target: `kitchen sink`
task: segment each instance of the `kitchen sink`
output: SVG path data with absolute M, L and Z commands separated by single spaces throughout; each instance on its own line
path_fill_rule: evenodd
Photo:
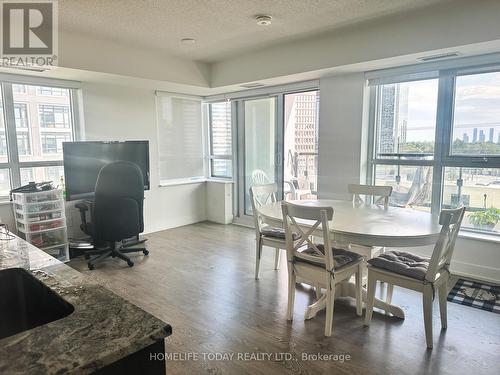
M 47 323 L 61 319 L 71 314 L 74 310 L 73 306 L 67 302 L 27 271 L 20 268 L 13 268 L 0 271 L 0 339 L 2 339 Z

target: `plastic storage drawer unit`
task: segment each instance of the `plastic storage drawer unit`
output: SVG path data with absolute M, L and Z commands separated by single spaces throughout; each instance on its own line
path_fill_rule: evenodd
M 15 208 L 16 212 L 23 213 L 35 213 L 55 211 L 64 209 L 64 201 L 60 200 L 58 201 L 50 201 L 46 202 L 28 203 L 24 204 L 14 203 Z
M 22 204 L 37 203 L 42 202 L 57 201 L 62 199 L 62 191 L 57 189 L 55 190 L 43 191 L 39 192 L 27 193 L 12 193 L 12 199 L 15 203 Z
M 21 238 L 25 239 L 28 242 L 37 247 L 42 249 L 53 246 L 57 245 L 61 245 L 66 243 L 67 233 L 66 227 L 63 228 L 47 230 L 39 232 L 23 232 L 22 230 L 18 230 Z
M 66 222 L 64 218 L 59 218 L 61 219 L 56 219 L 29 223 L 25 223 L 18 221 L 17 226 L 18 230 L 25 232 L 30 232 L 45 231 L 45 230 L 61 228 L 66 226 Z
M 25 224 L 35 222 L 64 218 L 65 214 L 64 210 L 55 211 L 43 213 L 33 213 L 15 212 L 16 222 Z
M 52 247 L 43 248 L 42 250 L 55 258 L 61 261 L 65 261 L 70 258 L 69 257 L 69 249 L 68 244 L 60 244 L 62 245 L 50 246 Z

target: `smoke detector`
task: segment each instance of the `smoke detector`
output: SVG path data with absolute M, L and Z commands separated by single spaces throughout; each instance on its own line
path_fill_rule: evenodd
M 272 20 L 272 16 L 268 15 L 258 15 L 254 17 L 258 25 L 265 26 L 267 26 L 271 24 Z

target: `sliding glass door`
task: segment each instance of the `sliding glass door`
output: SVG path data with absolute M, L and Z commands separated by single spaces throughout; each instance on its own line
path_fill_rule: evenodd
M 277 97 L 266 97 L 256 99 L 244 100 L 241 102 L 242 112 L 242 117 L 240 133 L 244 136 L 241 143 L 243 146 L 243 153 L 240 165 L 242 167 L 243 177 L 239 184 L 240 194 L 240 216 L 252 215 L 252 211 L 249 190 L 251 186 L 269 183 L 277 182 L 279 173 L 277 166 L 280 158 L 277 156 L 279 147 L 277 143 L 278 136 L 277 131 Z
M 278 192 L 278 199 L 302 199 L 315 198 L 317 191 L 319 90 L 284 93 L 236 100 L 236 127 L 237 173 L 234 204 L 235 222 L 252 225 L 252 210 L 249 192 L 251 186 L 277 182 Z
M 284 137 L 283 186 L 285 199 L 306 199 L 316 198 L 317 194 L 318 152 L 319 108 L 319 90 L 312 90 L 312 91 L 284 94 L 284 110 L 283 117 Z

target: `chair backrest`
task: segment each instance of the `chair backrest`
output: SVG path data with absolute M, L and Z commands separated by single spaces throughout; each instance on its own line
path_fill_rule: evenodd
M 260 234 L 260 230 L 262 225 L 262 221 L 260 216 L 259 209 L 261 206 L 270 203 L 277 202 L 277 183 L 270 183 L 272 184 L 258 185 L 250 187 L 249 192 L 251 200 L 253 216 L 254 218 L 255 228 L 258 234 Z
M 92 221 L 94 225 L 95 237 L 98 239 L 108 241 L 118 241 L 138 235 L 144 230 L 143 213 L 144 189 L 144 182 L 142 173 L 140 169 L 136 164 L 126 161 L 117 161 L 105 165 L 99 172 L 96 184 Z
M 291 181 L 285 180 L 282 182 L 285 184 L 283 185 L 288 187 L 288 191 L 287 189 L 283 189 L 285 190 L 284 192 L 285 194 L 290 193 L 291 197 L 291 199 L 295 200 L 297 199 L 296 190 L 295 184 Z
M 359 184 L 348 184 L 348 192 L 353 195 L 353 202 L 356 204 L 368 204 L 369 202 L 367 198 L 370 196 L 374 198 L 374 204 L 382 205 L 387 208 L 389 203 L 389 198 L 392 192 L 392 187 L 390 186 L 363 185 Z M 365 196 L 365 199 L 364 199 L 360 196 Z
M 443 209 L 440 214 L 439 223 L 442 227 L 431 257 L 429 267 L 425 277 L 426 281 L 434 281 L 436 276 L 443 268 L 447 268 L 450 264 L 455 244 L 465 212 L 465 207 L 461 207 L 456 209 Z
M 329 223 L 333 217 L 333 208 L 325 206 L 323 207 L 315 207 L 293 204 L 289 202 L 282 202 L 282 210 L 287 252 L 287 260 L 293 263 L 295 258 L 317 262 L 319 258 L 324 260 L 326 270 L 332 273 L 334 272 L 334 261 L 332 251 L 326 250 L 332 248 L 332 240 L 329 228 Z M 313 241 L 313 236 L 322 238 L 324 253 L 317 247 L 317 241 Z M 317 256 L 310 255 L 299 251 L 305 247 L 313 249 Z M 297 240 L 293 240 L 293 232 L 300 234 Z M 307 221 L 307 227 L 301 226 L 299 221 Z M 321 231 L 321 236 L 318 235 Z
M 251 177 L 253 185 L 262 185 L 271 183 L 271 182 L 268 176 L 264 171 L 259 169 L 255 169 L 252 173 Z

